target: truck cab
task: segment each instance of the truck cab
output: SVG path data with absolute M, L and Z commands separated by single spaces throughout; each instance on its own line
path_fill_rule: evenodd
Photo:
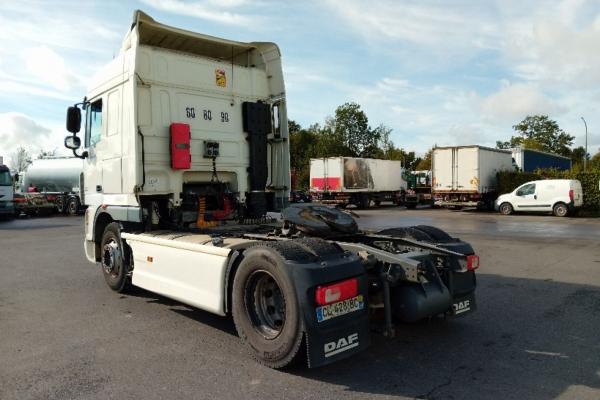
M 110 219 L 133 224 L 147 224 L 146 228 L 170 226 L 188 228 L 223 219 L 240 218 L 259 218 L 267 211 L 280 209 L 288 203 L 290 183 L 288 138 L 285 93 L 279 48 L 273 43 L 244 43 L 216 38 L 171 27 L 158 23 L 139 10 L 118 55 L 93 78 L 84 101 L 69 109 L 70 130 L 76 134 L 83 126 L 83 152 L 75 154 L 84 159 L 83 201 L 88 207 L 85 217 L 86 235 L 86 254 L 92 262 L 100 259 L 96 241 Z
M 13 217 L 15 213 L 14 208 L 14 190 L 12 178 L 10 171 L 7 166 L 0 164 L 0 218 L 4 218 Z

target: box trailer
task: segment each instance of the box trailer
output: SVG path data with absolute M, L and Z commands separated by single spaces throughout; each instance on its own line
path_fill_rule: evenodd
M 571 158 L 538 150 L 522 148 L 523 147 L 517 147 L 512 149 L 512 156 L 514 164 L 518 169 L 524 172 L 533 172 L 537 169 L 546 169 L 569 170 L 572 166 L 572 162 Z
M 513 170 L 511 152 L 507 150 L 501 150 L 475 145 L 470 146 L 440 147 L 433 148 L 432 159 L 432 192 L 437 206 L 452 207 L 482 207 L 493 209 L 493 203 L 498 195 L 496 174 L 500 171 Z
M 361 208 L 366 208 L 373 204 L 378 205 L 383 201 L 390 201 L 396 204 L 400 204 L 408 184 L 403 177 L 403 169 L 400 161 L 346 157 L 330 157 L 327 158 L 310 159 L 310 189 L 313 200 L 323 203 L 338 204 L 343 206 L 353 204 Z
M 304 204 L 289 206 L 290 172 L 286 98 L 280 50 L 274 43 L 260 42 L 243 43 L 195 33 L 161 24 L 142 12 L 136 11 L 119 54 L 99 72 L 84 100 L 68 108 L 65 146 L 84 159 L 84 194 L 87 207 L 83 221 L 84 249 L 88 260 L 97 266 L 111 290 L 125 293 L 131 284 L 221 316 L 231 315 L 238 334 L 248 353 L 263 365 L 278 369 L 302 358 L 312 367 L 333 363 L 367 348 L 374 328 L 393 336 L 392 319 L 414 321 L 438 315 L 461 316 L 475 310 L 475 273 L 480 261 L 471 246 L 431 226 L 398 227 L 377 232 L 361 231 L 350 213 L 326 205 Z M 84 140 L 77 136 L 84 122 Z M 373 173 L 374 186 L 380 180 Z

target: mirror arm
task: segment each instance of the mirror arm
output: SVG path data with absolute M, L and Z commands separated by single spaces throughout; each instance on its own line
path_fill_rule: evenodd
M 86 151 L 82 151 L 84 152 L 80 155 L 76 153 L 78 152 L 74 149 L 72 151 L 75 157 L 82 159 L 84 159 L 88 157 L 88 152 Z

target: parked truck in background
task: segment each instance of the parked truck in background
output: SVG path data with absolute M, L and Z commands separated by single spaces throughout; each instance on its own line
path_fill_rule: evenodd
M 512 155 L 510 151 L 472 145 L 473 146 L 435 147 L 432 153 L 432 192 L 436 206 L 453 208 L 470 207 L 478 207 L 493 210 L 495 199 L 499 196 L 496 173 L 500 171 L 514 170 L 512 163 Z
M 85 99 L 67 110 L 67 130 L 73 134 L 65 138 L 65 146 L 84 159 L 85 216 L 84 221 L 84 250 L 89 261 L 100 268 L 108 287 L 120 293 L 134 285 L 222 316 L 231 315 L 243 344 L 256 361 L 275 369 L 304 357 L 311 368 L 334 362 L 367 348 L 372 330 L 380 321 L 384 334 L 393 335 L 392 319 L 413 321 L 438 315 L 462 316 L 475 309 L 475 271 L 480 262 L 470 245 L 429 226 L 393 228 L 376 233 L 361 231 L 350 214 L 324 205 L 304 204 L 287 207 L 290 185 L 289 143 L 285 91 L 280 52 L 276 44 L 260 42 L 242 43 L 203 35 L 160 24 L 141 11 L 136 11 L 119 54 L 97 74 Z M 78 135 L 83 121 L 83 142 Z
M 0 156 L 0 218 L 4 219 L 14 217 L 15 213 L 14 206 L 14 189 L 12 177 L 9 168 L 3 164 L 3 158 L 4 157 Z
M 512 148 L 512 157 L 514 165 L 521 171 L 526 172 L 533 172 L 537 169 L 547 169 L 570 170 L 572 166 L 572 162 L 571 158 L 555 154 L 532 149 L 528 149 L 521 147 Z
M 397 205 L 401 204 L 407 185 L 406 181 L 403 177 L 401 161 L 346 157 L 330 157 L 328 158 L 318 158 L 310 160 L 310 190 L 313 201 L 328 204 L 337 204 L 342 206 L 355 205 L 360 208 L 368 208 L 371 204 L 378 205 L 384 201 L 390 201 Z
M 78 215 L 83 209 L 83 203 L 80 193 L 80 181 L 82 177 L 83 167 L 83 160 L 76 157 L 52 157 L 52 158 L 35 159 L 22 176 L 20 180 L 22 192 L 27 192 L 29 188 L 35 188 L 36 191 L 44 195 L 50 203 L 55 204 L 57 212 L 62 213 L 67 213 L 71 215 Z
M 431 170 L 421 170 L 419 171 L 410 171 L 406 177 L 408 187 L 404 197 L 404 205 L 408 208 L 415 208 L 419 205 L 433 205 L 433 200 L 431 182 Z

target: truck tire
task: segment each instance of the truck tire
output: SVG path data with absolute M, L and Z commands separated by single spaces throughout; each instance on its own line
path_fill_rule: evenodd
M 278 253 L 267 246 L 259 245 L 247 250 L 235 274 L 232 291 L 232 310 L 233 318 L 238 334 L 253 358 L 263 365 L 273 368 L 283 368 L 296 360 L 304 337 L 303 328 L 303 321 L 294 285 L 284 268 L 284 260 Z
M 362 209 L 368 209 L 370 206 L 371 200 L 369 196 L 367 195 L 361 195 L 359 199 L 359 203 L 358 207 Z
M 409 203 L 405 205 L 407 209 L 416 209 L 417 205 L 418 204 L 411 203 Z
M 509 215 L 513 213 L 513 208 L 511 204 L 507 202 L 503 203 L 499 206 L 499 212 L 503 215 Z
M 561 202 L 554 204 L 553 210 L 553 214 L 558 217 L 564 217 L 568 215 L 568 208 L 566 204 L 564 203 L 559 203 Z
M 80 206 L 79 201 L 76 197 L 72 197 L 67 201 L 66 210 L 69 215 L 73 216 L 78 215 Z
M 118 223 L 113 222 L 107 225 L 102 236 L 101 244 L 100 248 L 101 252 L 101 260 L 100 262 L 105 280 L 109 287 L 113 290 L 120 293 L 126 291 L 129 287 L 129 270 L 125 261 L 123 245 L 120 236 L 120 228 Z
M 66 206 L 65 201 L 65 197 L 61 195 L 59 195 L 58 197 L 57 195 L 55 202 L 57 210 L 57 213 L 62 214 L 65 212 L 65 208 Z

